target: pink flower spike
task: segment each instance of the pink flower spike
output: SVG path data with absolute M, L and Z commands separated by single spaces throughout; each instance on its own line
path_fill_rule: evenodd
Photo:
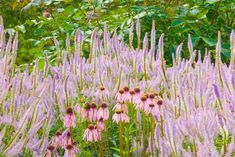
M 129 118 L 126 114 L 126 113 L 122 111 L 124 110 L 116 110 L 115 113 L 112 118 L 113 120 L 113 122 L 119 123 L 119 121 L 126 123 L 129 123 Z
M 69 107 L 66 112 L 66 114 L 64 120 L 64 126 L 68 127 L 67 128 L 71 127 L 75 127 L 75 124 L 76 118 L 72 108 L 70 107 Z

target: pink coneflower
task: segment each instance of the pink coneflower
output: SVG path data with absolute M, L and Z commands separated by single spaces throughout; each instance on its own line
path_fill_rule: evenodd
M 141 96 L 140 101 L 137 105 L 136 108 L 139 110 L 144 109 L 144 108 L 147 104 L 147 97 L 145 96 Z
M 133 104 L 134 100 L 135 92 L 134 90 L 130 90 L 129 92 L 130 98 L 130 102 L 132 102 Z
M 45 9 L 43 13 L 43 17 L 49 17 L 50 15 L 50 10 L 49 9 Z
M 133 98 L 133 102 L 135 105 L 139 104 L 141 100 L 141 96 L 140 89 L 138 87 L 134 89 L 135 94 L 134 94 Z
M 59 131 L 58 130 L 55 134 L 54 140 L 53 141 L 53 145 L 57 148 L 64 146 L 63 145 L 62 137 L 62 133 Z
M 65 150 L 64 157 L 76 157 L 76 153 L 77 154 L 81 151 L 77 148 L 76 147 L 74 142 L 73 144 L 69 144 L 65 146 Z
M 97 123 L 97 130 L 100 131 L 104 130 L 105 128 L 104 122 L 103 118 L 100 118 Z
M 66 114 L 64 120 L 64 126 L 68 127 L 67 128 L 71 127 L 75 127 L 75 122 L 76 120 L 74 112 L 73 114 L 73 109 L 70 107 L 69 107 L 66 112 Z
M 45 155 L 43 156 L 48 157 L 57 157 L 58 155 L 56 152 L 56 150 L 54 146 L 53 145 L 49 145 L 47 148 L 47 151 Z
M 144 111 L 147 116 L 150 112 L 153 116 L 159 116 L 159 111 L 157 105 L 154 101 L 151 101 L 145 106 Z
M 129 121 L 129 117 L 125 114 L 127 113 L 123 112 L 123 110 L 116 110 L 115 113 L 112 118 L 113 120 L 113 122 L 119 123 L 119 121 L 126 123 L 130 122 Z
M 69 132 L 67 132 L 65 139 L 64 137 L 63 145 L 64 149 L 67 145 L 73 144 L 73 140 L 71 136 L 71 133 Z
M 82 120 L 86 119 L 90 121 L 92 120 L 91 114 L 90 110 L 91 112 L 91 105 L 88 103 L 86 103 L 82 110 Z
M 129 92 L 129 87 L 126 86 L 123 88 L 124 92 L 124 102 L 130 102 L 131 100 L 131 96 Z
M 88 128 L 86 129 L 83 136 L 83 140 L 90 141 L 88 142 L 98 141 L 99 135 L 98 136 L 98 131 L 97 130 L 93 124 L 89 124 Z
M 113 108 L 113 110 L 123 110 L 123 112 L 127 113 L 128 112 L 128 108 L 126 104 L 123 102 L 118 102 Z
M 158 95 L 156 99 L 157 103 L 157 104 L 159 108 L 159 110 L 161 110 L 163 103 L 163 101 L 161 97 L 159 96 Z
M 97 107 L 95 103 L 93 103 L 95 102 L 91 103 L 90 108 L 90 116 L 93 121 L 96 121 L 97 119 Z
M 126 101 L 125 100 L 125 98 L 124 89 L 120 89 L 116 95 L 116 97 L 115 97 L 117 101 L 122 102 Z
M 103 118 L 103 120 L 108 120 L 109 116 L 109 114 L 108 105 L 106 103 L 102 103 L 99 109 L 97 114 L 98 118 L 98 119 Z
M 96 98 L 103 100 L 109 95 L 109 93 L 107 89 L 103 86 L 102 86 L 100 87 L 99 87 L 98 91 L 97 89 L 95 96 L 96 94 Z

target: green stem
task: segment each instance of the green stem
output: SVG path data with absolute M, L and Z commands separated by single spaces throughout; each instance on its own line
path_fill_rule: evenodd
M 146 131 L 146 121 L 144 113 L 142 113 L 142 121 L 143 125 L 142 123 L 142 129 L 143 143 L 143 153 L 142 153 L 144 157 L 146 157 L 146 143 L 145 139 L 146 133 L 145 135 Z
M 154 149 L 153 145 L 154 139 L 154 122 L 153 117 L 150 117 L 150 122 L 151 120 L 150 125 L 150 129 L 151 139 L 150 143 L 151 141 L 151 151 L 152 157 L 154 157 L 154 150 L 152 149 Z
M 123 132 L 122 127 L 122 123 L 120 120 L 119 125 L 119 131 L 120 145 L 120 157 L 121 157 L 125 156 L 123 154 L 123 140 L 122 136 Z
M 137 142 L 139 141 L 138 138 L 138 129 L 139 131 L 138 122 L 138 118 L 137 114 L 138 116 L 138 111 L 136 111 L 136 125 L 135 123 L 136 127 L 136 147 L 137 157 L 139 156 L 138 152 L 139 154 L 138 147 L 139 143 Z

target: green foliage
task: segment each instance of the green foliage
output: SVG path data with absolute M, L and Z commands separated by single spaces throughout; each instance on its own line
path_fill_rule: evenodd
M 89 0 L 85 1 L 77 0 L 58 0 L 38 1 L 33 3 L 26 0 L 22 0 L 19 2 L 12 0 L 3 0 L 2 11 L 3 16 L 6 22 L 5 24 L 6 28 L 13 28 L 20 32 L 19 48 L 17 64 L 20 64 L 32 62 L 34 59 L 42 57 L 45 49 L 50 54 L 54 53 L 56 49 L 53 42 L 53 38 L 57 37 L 61 46 L 64 47 L 67 34 L 72 36 L 77 28 L 82 30 L 88 43 L 91 34 L 91 30 L 95 28 L 99 31 L 103 31 L 103 25 L 107 22 L 108 29 L 111 30 L 117 29 L 118 33 L 124 35 L 125 41 L 128 42 L 128 32 L 131 20 L 135 20 L 138 15 L 141 19 L 142 39 L 145 32 L 151 32 L 152 19 L 156 21 L 157 37 L 159 37 L 161 33 L 165 33 L 165 37 L 166 57 L 168 64 L 171 64 L 171 57 L 179 43 L 183 42 L 186 48 L 188 34 L 191 34 L 193 42 L 194 48 L 204 53 L 204 47 L 208 47 L 209 50 L 214 50 L 215 48 L 217 33 L 220 29 L 222 33 L 222 57 L 225 62 L 229 61 L 230 52 L 229 43 L 229 34 L 234 27 L 235 23 L 235 3 L 231 0 L 209 0 L 205 1 L 197 0 L 169 0 L 165 1 L 161 0 L 116 0 L 112 1 L 108 0 Z M 42 16 L 45 9 L 49 9 L 51 15 L 47 17 Z M 86 57 L 89 47 L 84 44 L 84 51 Z M 183 51 L 183 57 L 188 57 L 188 51 Z M 137 39 L 134 37 L 134 45 L 137 46 Z M 71 43 L 74 41 L 71 37 Z

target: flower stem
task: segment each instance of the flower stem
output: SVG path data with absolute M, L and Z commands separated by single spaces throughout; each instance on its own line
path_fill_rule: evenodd
M 102 143 L 101 145 L 102 141 L 102 138 L 101 141 L 98 141 L 99 147 L 100 157 L 103 157 L 103 152 Z
M 120 144 L 120 157 L 123 157 L 123 140 L 122 136 L 123 132 L 122 127 L 122 123 L 120 120 L 119 125 L 119 130 Z
M 146 131 L 146 127 L 145 129 L 146 125 L 145 126 L 146 122 L 146 121 L 144 113 L 142 113 L 142 129 L 143 143 L 143 153 L 142 151 L 143 157 L 146 157 L 146 143 L 145 139 L 146 133 L 145 135 Z
M 151 122 L 150 125 L 151 141 L 150 140 L 151 144 L 151 151 L 152 157 L 154 157 L 154 149 L 153 145 L 154 139 L 154 122 L 153 117 L 150 117 Z
M 139 114 L 137 110 L 136 113 L 136 125 L 135 123 L 136 127 L 136 147 L 137 157 L 139 156 L 138 152 L 139 154 L 138 147 L 139 143 L 137 142 L 139 141 L 138 138 L 138 129 L 139 131 L 138 122 L 138 114 Z

